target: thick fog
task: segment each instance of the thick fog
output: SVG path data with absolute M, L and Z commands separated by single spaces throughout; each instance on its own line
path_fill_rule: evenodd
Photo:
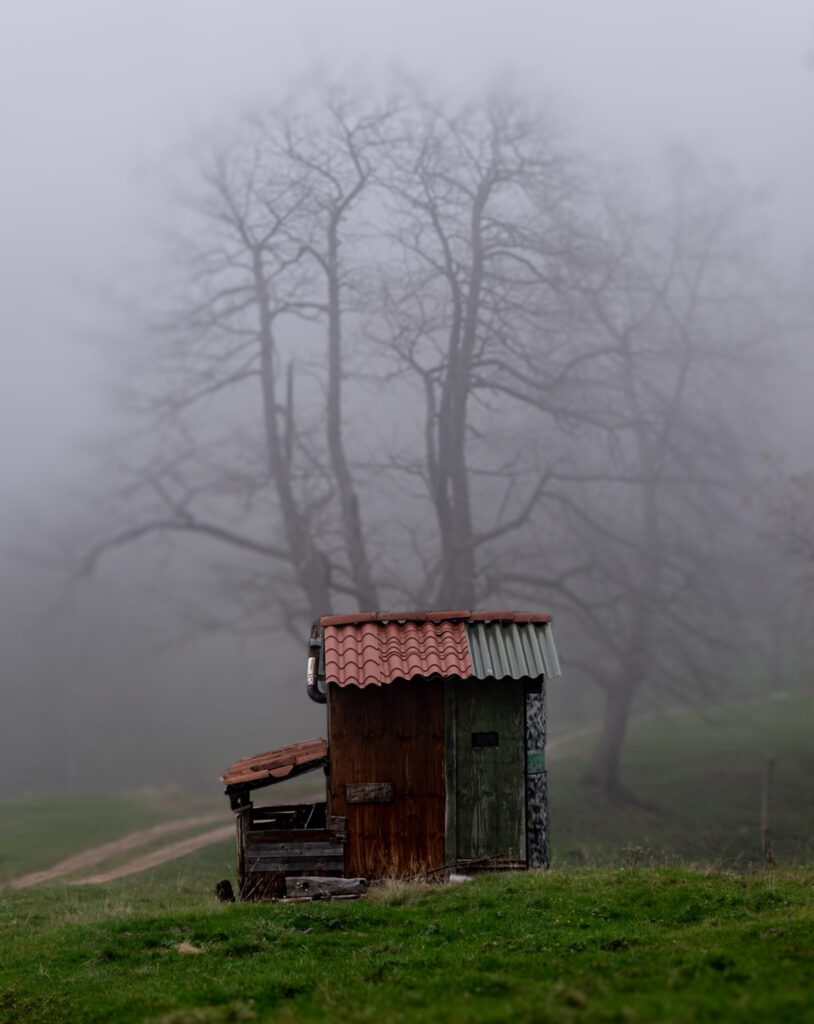
M 768 2 L 382 3 L 28 3 L 10 1 L 0 9 L 0 328 L 3 348 L 0 657 L 0 795 L 175 785 L 216 790 L 219 771 L 238 756 L 323 732 L 322 710 L 304 697 L 305 640 L 314 614 L 363 606 L 522 607 L 553 612 L 565 675 L 551 692 L 554 727 L 605 720 L 604 772 L 628 715 L 640 709 L 743 697 L 810 683 L 814 654 L 806 629 L 814 576 L 814 348 L 814 132 L 814 12 L 803 0 Z M 483 234 L 469 235 L 477 207 Z

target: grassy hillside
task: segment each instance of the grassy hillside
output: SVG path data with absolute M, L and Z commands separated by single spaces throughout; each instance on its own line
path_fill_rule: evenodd
M 172 819 L 177 812 L 177 804 L 164 795 L 143 794 L 77 796 L 0 801 L 0 883 L 22 873 L 41 869 L 92 846 L 100 844 L 137 830 Z
M 760 800 L 766 756 L 775 755 L 773 830 L 775 851 L 779 864 L 814 862 L 814 697 L 788 693 L 770 701 L 733 703 L 704 712 L 683 711 L 633 720 L 623 758 L 623 781 L 645 806 L 622 805 L 603 800 L 577 783 L 591 747 L 591 736 L 579 735 L 571 742 L 553 742 L 549 763 L 552 844 L 555 863 L 629 864 L 677 861 L 742 867 L 760 858 Z
M 814 962 L 813 870 L 805 869 L 741 876 L 671 870 L 570 870 L 486 878 L 464 885 L 384 890 L 378 897 L 356 902 L 220 906 L 198 888 L 132 880 L 108 890 L 60 887 L 11 895 L 0 904 L 0 1012 L 1 1022 L 160 1022 L 164 1024 L 200 1024 L 233 1021 L 432 1021 L 593 1022 L 814 1021 L 810 980 Z

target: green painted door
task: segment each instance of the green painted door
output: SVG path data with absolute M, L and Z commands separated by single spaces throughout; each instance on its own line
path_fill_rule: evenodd
M 455 805 L 456 859 L 460 861 L 493 858 L 525 861 L 525 693 L 523 683 L 515 680 L 493 681 L 460 680 L 455 686 Z

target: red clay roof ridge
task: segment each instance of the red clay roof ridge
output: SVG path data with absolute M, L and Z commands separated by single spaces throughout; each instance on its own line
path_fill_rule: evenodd
M 324 616 L 320 618 L 320 626 L 357 625 L 367 623 L 394 622 L 499 621 L 525 623 L 546 623 L 552 621 L 548 614 L 505 610 L 476 610 L 460 609 L 458 610 L 394 611 L 360 612 Z

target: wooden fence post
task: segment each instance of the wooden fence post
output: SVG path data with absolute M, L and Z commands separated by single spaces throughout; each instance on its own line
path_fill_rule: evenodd
M 775 863 L 772 846 L 771 825 L 772 796 L 773 774 L 776 762 L 774 757 L 770 756 L 766 760 L 763 784 L 761 818 L 762 844 L 764 864 L 771 866 Z

